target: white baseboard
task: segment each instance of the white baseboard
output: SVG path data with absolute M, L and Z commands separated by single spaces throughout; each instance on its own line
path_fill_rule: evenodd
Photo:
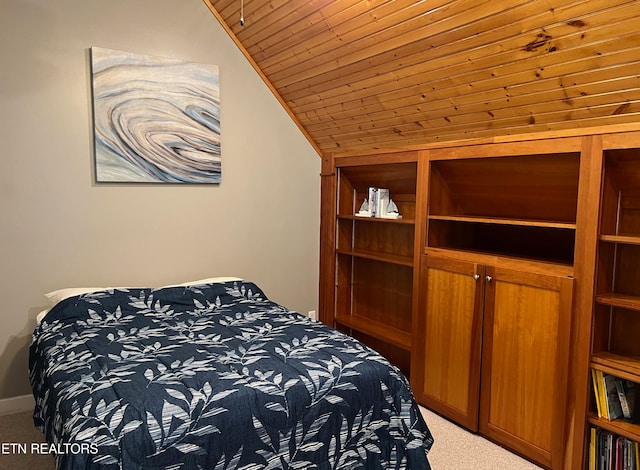
M 23 395 L 4 399 L 0 399 L 0 416 L 3 416 L 18 413 L 29 411 L 33 411 L 35 405 L 35 401 L 32 395 Z

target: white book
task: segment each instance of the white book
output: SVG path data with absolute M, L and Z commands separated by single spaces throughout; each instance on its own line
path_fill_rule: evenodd
M 389 189 L 385 188 L 377 188 L 377 195 L 375 213 L 375 217 L 383 217 L 386 215 L 389 204 L 390 197 L 389 194 Z
M 368 200 L 369 204 L 369 208 L 372 217 L 377 217 L 378 215 L 377 211 L 378 205 L 378 194 L 379 188 L 375 187 L 369 187 L 369 191 L 368 192 L 369 196 Z

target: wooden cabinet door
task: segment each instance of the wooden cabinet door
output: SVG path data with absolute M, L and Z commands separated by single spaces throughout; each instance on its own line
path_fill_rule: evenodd
M 477 431 L 482 327 L 483 277 L 482 266 L 473 263 L 457 261 L 423 255 L 421 266 L 421 278 L 418 320 L 414 338 L 416 346 L 412 372 L 413 387 L 419 400 L 431 409 L 448 417 L 473 431 Z
M 543 275 L 486 267 L 480 414 L 480 432 L 489 437 L 548 467 L 559 468 L 562 462 L 567 371 L 568 367 L 569 336 L 573 283 L 572 278 Z

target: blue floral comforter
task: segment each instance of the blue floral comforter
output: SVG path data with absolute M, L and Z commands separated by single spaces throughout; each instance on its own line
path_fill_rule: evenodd
M 403 375 L 378 354 L 354 339 L 270 301 L 256 285 L 242 280 L 193 286 L 156 289 L 118 289 L 81 295 L 61 301 L 35 330 L 30 350 L 30 378 L 36 402 L 34 422 L 55 450 L 58 469 L 357 469 L 428 469 L 427 452 L 433 440 Z

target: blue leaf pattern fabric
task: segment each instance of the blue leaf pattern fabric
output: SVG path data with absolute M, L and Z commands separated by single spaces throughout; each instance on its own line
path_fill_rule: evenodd
M 427 454 L 433 440 L 415 402 L 406 378 L 379 354 L 350 337 L 270 301 L 259 287 L 245 280 L 192 286 L 109 290 L 72 297 L 57 304 L 34 331 L 29 360 L 30 378 L 36 403 L 34 422 L 51 444 L 74 443 L 79 451 L 57 453 L 57 469 L 430 469 Z

